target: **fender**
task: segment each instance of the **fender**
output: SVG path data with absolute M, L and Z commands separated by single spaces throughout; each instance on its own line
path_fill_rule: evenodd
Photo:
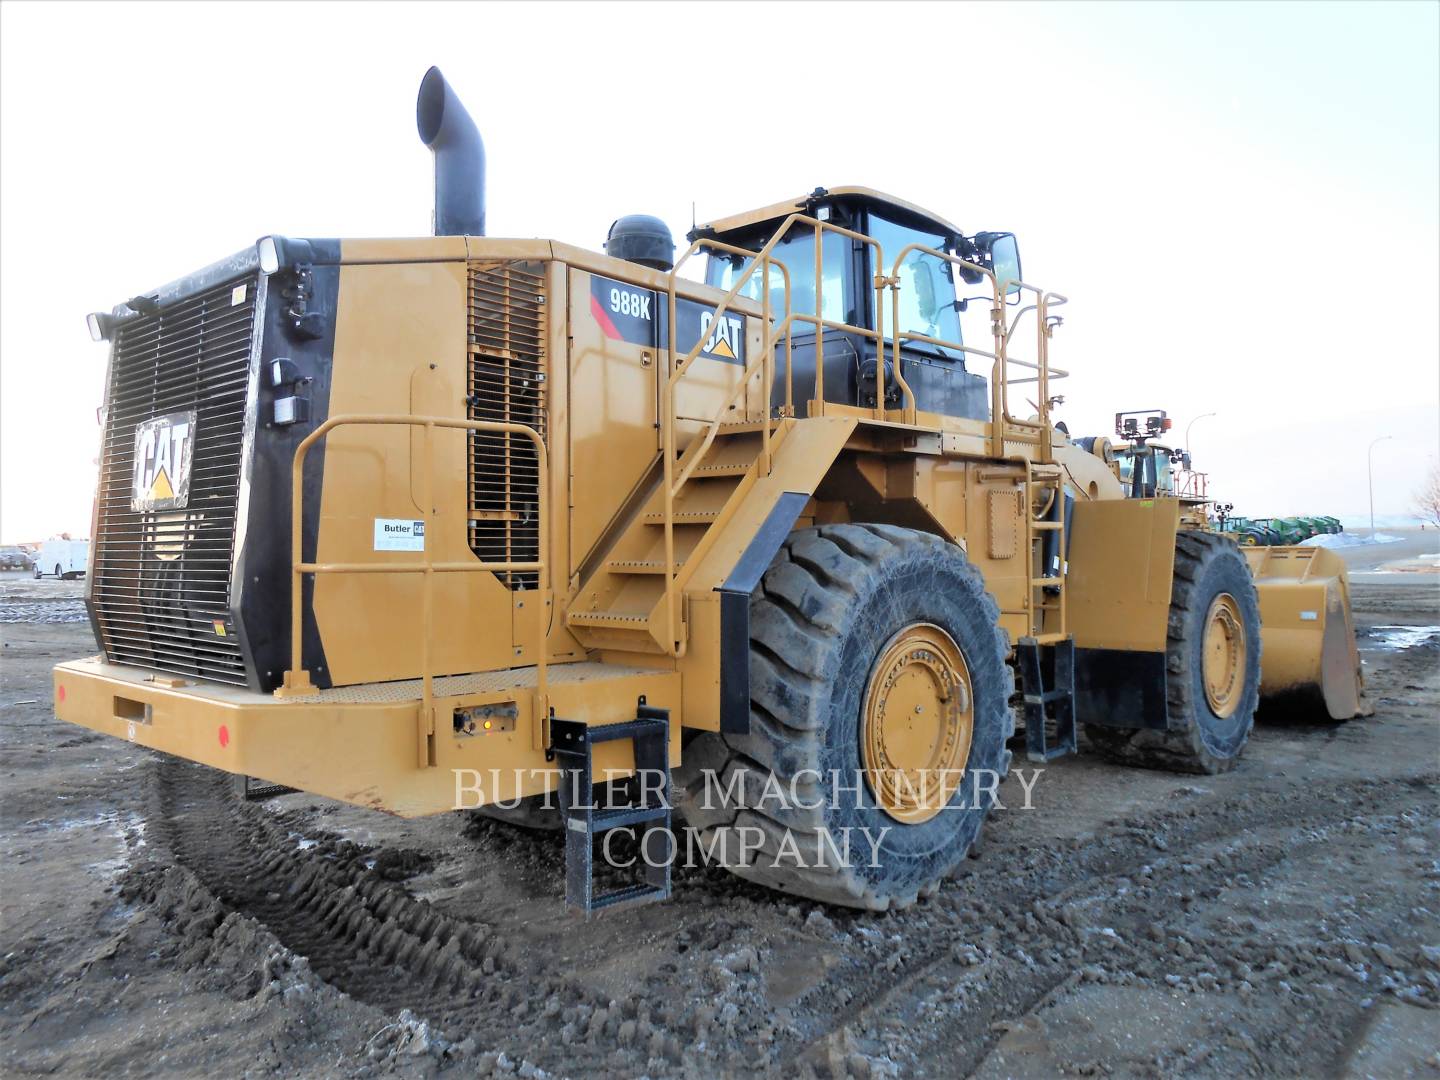
M 859 423 L 852 417 L 817 417 L 787 422 L 790 429 L 775 448 L 770 475 L 756 479 L 728 521 L 718 525 L 716 534 L 691 575 L 683 593 L 688 610 L 690 645 L 678 666 L 683 674 L 685 727 L 739 734 L 749 730 L 749 597 Z

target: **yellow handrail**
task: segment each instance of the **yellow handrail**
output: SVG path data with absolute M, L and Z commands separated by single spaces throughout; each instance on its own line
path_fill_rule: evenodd
M 535 749 L 543 748 L 548 714 L 546 642 L 550 602 L 548 564 L 544 556 L 548 543 L 549 465 L 544 438 L 530 426 L 512 422 L 466 420 L 418 415 L 352 414 L 328 418 L 304 438 L 296 448 L 292 462 L 291 539 L 292 579 L 291 614 L 291 663 L 277 696 L 303 696 L 317 694 L 303 665 L 302 616 L 303 576 L 308 573 L 422 573 L 422 697 L 417 723 L 417 753 L 419 768 L 434 766 L 433 737 L 435 733 L 433 675 L 431 670 L 434 574 L 456 572 L 536 572 L 538 576 L 536 686 L 534 695 Z M 384 563 L 305 562 L 303 558 L 303 465 L 310 448 L 336 428 L 351 425 L 423 426 L 423 485 L 419 502 L 427 541 L 425 558 L 420 561 Z M 481 561 L 437 563 L 428 558 L 433 476 L 433 432 L 437 428 L 525 435 L 534 444 L 537 456 L 537 559 L 530 561 Z
M 771 465 L 770 403 L 774 392 L 774 350 L 783 336 L 786 344 L 784 416 L 793 416 L 793 326 L 798 320 L 815 327 L 815 382 L 812 412 L 824 413 L 824 331 L 828 328 L 854 333 L 876 341 L 876 420 L 886 419 L 886 340 L 884 328 L 884 289 L 890 288 L 893 328 L 889 351 L 895 360 L 894 377 L 902 392 L 903 422 L 914 426 L 919 419 L 915 395 L 898 361 L 903 341 L 923 342 L 991 360 L 991 455 L 1006 459 L 1006 440 L 1035 443 L 1040 461 L 1048 462 L 1053 454 L 1044 435 L 1049 426 L 1049 380 L 1067 377 L 1070 372 L 1049 367 L 1048 346 L 1053 329 L 1048 311 L 1069 301 L 1065 296 L 1017 281 L 1008 282 L 1003 293 L 992 269 L 916 242 L 902 248 L 886 276 L 883 246 L 873 237 L 797 212 L 785 218 L 758 252 L 703 236 L 694 240 L 676 262 L 668 275 L 669 369 L 659 407 L 663 465 L 664 593 L 667 651 L 680 658 L 687 644 L 677 638 L 674 545 L 674 506 L 677 497 L 698 468 L 735 401 L 756 376 L 756 360 L 748 360 L 738 384 L 700 435 L 676 459 L 675 394 L 677 385 L 703 350 L 705 334 L 681 357 L 677 346 L 678 275 L 688 260 L 704 248 L 742 256 L 750 262 L 713 310 L 718 322 L 758 269 L 762 275 L 762 318 L 766 331 L 758 363 L 763 404 L 761 464 L 767 475 Z M 899 308 L 900 266 L 914 250 L 983 276 L 991 283 L 993 352 L 901 329 Z M 872 330 L 823 318 L 824 235 L 828 231 L 875 248 L 875 325 Z M 815 313 L 809 315 L 791 311 L 791 270 L 772 255 L 775 248 L 797 224 L 813 230 L 815 239 Z M 1040 383 L 1039 422 L 1016 419 L 1009 411 L 1010 364 L 1037 371 L 1035 378 L 1014 381 Z M 1037 356 L 1034 362 L 1009 358 L 1009 344 L 1019 320 L 1031 310 L 1037 315 Z M 784 285 L 785 318 L 773 326 L 769 276 L 773 265 L 781 271 Z M 1005 318 L 1006 299 L 1014 289 L 1035 294 L 1036 302 L 1021 309 L 1008 327 Z
M 919 340 L 961 352 L 984 356 L 998 363 L 1004 355 L 1005 343 L 1003 336 L 996 327 L 997 321 L 996 311 L 1003 310 L 1003 302 L 994 273 L 981 265 L 967 261 L 951 253 L 940 251 L 919 243 L 912 243 L 902 248 L 896 257 L 889 276 L 892 298 L 894 330 L 893 354 L 897 359 L 895 364 L 897 380 L 908 389 L 898 360 L 902 340 Z M 995 352 L 990 352 L 963 345 L 900 330 L 900 284 L 899 271 L 905 258 L 911 251 L 918 251 L 966 270 L 979 273 L 990 281 L 992 293 L 992 332 L 995 338 Z M 912 406 L 906 413 L 905 422 L 914 424 L 916 420 L 912 394 Z M 883 381 L 879 398 L 883 403 Z
M 661 403 L 665 608 L 667 648 L 677 657 L 684 656 L 686 644 L 675 637 L 674 501 L 706 453 L 733 402 L 755 375 L 749 360 L 735 389 L 699 438 L 685 449 L 685 464 L 677 480 L 675 473 L 674 395 L 676 386 L 703 349 L 706 337 L 703 333 L 682 359 L 677 359 L 677 283 L 679 271 L 694 254 L 705 248 L 738 254 L 751 261 L 713 311 L 718 322 L 758 268 L 762 270 L 762 320 L 767 329 L 760 358 L 762 377 L 762 467 L 767 474 L 770 467 L 770 401 L 773 394 L 773 351 L 783 332 L 786 340 L 786 415 L 793 415 L 793 342 L 790 329 L 796 318 L 816 325 L 816 382 L 814 399 L 823 414 L 824 327 L 837 325 L 875 339 L 883 388 L 884 343 L 883 328 L 883 290 L 887 283 L 881 275 L 875 276 L 876 326 L 874 330 L 823 320 L 823 232 L 830 231 L 876 248 L 876 266 L 882 265 L 883 251 L 878 241 L 861 233 L 798 213 L 788 216 L 758 253 L 703 236 L 693 241 L 669 272 L 667 287 L 669 338 L 669 370 Z M 796 223 L 815 229 L 815 317 L 790 312 L 790 273 L 784 263 L 773 258 L 772 251 Z M 771 265 L 778 267 L 783 275 L 786 317 L 778 327 L 771 328 L 769 275 Z M 912 409 L 915 399 L 901 379 Z M 883 416 L 883 398 L 876 403 Z

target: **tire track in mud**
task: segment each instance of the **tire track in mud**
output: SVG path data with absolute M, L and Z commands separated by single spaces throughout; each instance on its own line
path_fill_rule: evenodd
M 842 1072 L 834 1056 L 901 1024 L 909 1071 L 962 1074 L 976 1069 L 1004 1035 L 1000 1022 L 1020 1020 L 1095 972 L 1119 969 L 1154 983 L 1173 970 L 1198 974 L 1197 964 L 1172 964 L 1166 952 L 1178 931 L 1234 878 L 1257 879 L 1329 831 L 1433 801 L 1433 778 L 1406 783 L 1365 781 L 1218 800 L 1198 794 L 1188 806 L 1109 823 L 1088 838 L 1059 841 L 1017 835 L 993 821 L 982 858 L 925 904 L 884 918 L 830 909 L 843 962 L 830 969 L 789 1006 L 794 1025 L 780 1032 L 763 1072 Z M 658 1017 L 626 1042 L 615 1039 L 617 1025 L 650 993 L 694 995 L 700 971 L 665 978 L 616 1010 L 534 948 L 508 944 L 504 927 L 449 916 L 375 872 L 369 851 L 336 838 L 299 838 L 286 817 L 234 800 L 227 777 L 195 766 L 164 762 L 153 767 L 151 821 L 159 856 L 169 855 L 225 910 L 256 921 L 332 987 L 391 1016 L 409 1008 L 451 1042 L 473 1033 L 479 1042 L 521 1047 L 532 1062 L 568 1073 L 590 1068 L 661 1074 L 746 1053 L 745 1028 L 769 1010 L 763 998 L 746 1003 L 741 1031 L 714 1031 L 700 1058 L 680 1048 Z M 1226 958 L 1245 960 L 1258 971 L 1272 959 L 1240 942 L 1225 942 Z M 1341 1038 L 1354 1001 L 1324 1009 Z M 768 897 L 746 888 L 742 894 L 759 907 L 791 905 L 791 897 Z M 1119 928 L 1124 943 L 1104 939 L 1101 927 Z M 1334 943 L 1304 942 L 1299 947 L 1321 953 Z
M 942 1062 L 946 1076 L 973 1072 L 1003 1036 L 1001 1021 L 1016 1021 L 1043 1006 L 1079 976 L 1103 979 L 1107 962 L 1138 963 L 1135 951 L 1163 953 L 1167 928 L 1186 918 L 1207 891 L 1217 895 L 1227 879 L 1264 874 L 1313 841 L 1286 839 L 1303 830 L 1327 829 L 1361 817 L 1372 818 L 1433 797 L 1437 777 L 1396 784 L 1361 780 L 1325 789 L 1322 795 L 1278 793 L 1221 800 L 1208 798 L 1182 810 L 1126 819 L 1083 841 L 1034 843 L 1018 850 L 1006 849 L 989 836 L 982 865 L 943 886 L 929 909 L 912 909 L 897 916 L 889 929 L 906 944 L 939 936 L 944 944 L 901 957 L 899 964 L 841 965 L 796 1002 L 802 1036 L 780 1054 L 780 1065 L 822 1065 L 860 1029 L 901 1020 L 923 1022 L 924 1006 L 937 990 L 951 995 L 952 1004 L 931 1038 L 911 1038 L 908 1046 L 920 1063 Z M 1153 935 L 1113 953 L 1115 939 L 1091 931 L 1149 921 Z M 980 943 L 989 956 L 956 950 L 955 941 Z M 1227 961 L 1246 951 L 1226 942 Z M 1259 949 L 1253 967 L 1263 968 L 1269 955 Z M 1324 955 L 1314 958 L 1322 968 L 1338 961 Z M 1185 899 L 1175 908 L 1162 905 L 1177 894 Z M 1119 879 L 1139 879 L 1121 891 Z M 1170 971 L 1195 965 L 1169 963 Z
M 507 945 L 491 925 L 454 919 L 375 873 L 369 853 L 355 844 L 334 838 L 300 841 L 279 817 L 237 800 L 226 775 L 188 764 L 161 762 L 153 770 L 151 818 L 157 843 L 225 908 L 256 921 L 292 952 L 305 958 L 313 974 L 340 991 L 393 1017 L 408 1008 L 453 1042 L 473 1033 L 482 1045 L 501 1035 L 512 1045 L 525 1047 L 531 1060 L 540 1062 L 562 1042 L 554 1035 L 576 1005 L 605 1006 L 581 985 L 548 972 Z M 583 1064 L 588 1056 L 585 1045 L 566 1045 L 565 1065 Z M 136 884 L 141 898 L 155 903 L 158 881 L 147 885 L 142 874 Z

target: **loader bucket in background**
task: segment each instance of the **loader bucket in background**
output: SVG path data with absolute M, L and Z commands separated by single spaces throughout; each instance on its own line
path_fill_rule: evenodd
M 1243 548 L 1258 590 L 1262 634 L 1260 719 L 1344 720 L 1371 712 L 1363 696 L 1363 681 L 1352 616 L 1347 570 L 1341 557 L 1323 548 L 1298 546 Z

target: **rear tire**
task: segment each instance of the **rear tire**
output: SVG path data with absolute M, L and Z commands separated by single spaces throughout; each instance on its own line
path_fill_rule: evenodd
M 958 868 L 974 843 L 1012 757 L 1005 743 L 1015 730 L 1009 700 L 1015 687 L 997 605 L 961 549 L 929 534 L 891 526 L 845 524 L 798 530 L 787 539 L 751 599 L 750 732 L 745 735 L 702 734 L 689 741 L 676 787 L 678 805 L 709 856 L 742 878 L 779 890 L 834 904 L 877 910 L 906 907 Z M 892 786 L 905 771 L 938 778 L 917 806 Z M 849 838 L 850 859 L 831 858 Z M 789 842 L 804 864 L 786 851 Z M 959 747 L 968 727 L 968 749 Z
M 1216 774 L 1234 768 L 1249 738 L 1258 702 L 1261 636 L 1257 593 L 1245 560 L 1232 541 L 1215 533 L 1181 532 L 1177 537 L 1166 652 L 1166 693 L 1170 730 L 1120 729 L 1086 724 L 1088 740 L 1102 753 L 1125 764 L 1189 773 Z

